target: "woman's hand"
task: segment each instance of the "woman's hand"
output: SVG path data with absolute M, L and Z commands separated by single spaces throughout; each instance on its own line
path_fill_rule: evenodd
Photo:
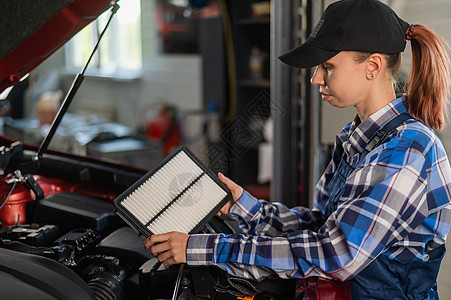
M 227 214 L 230 212 L 230 208 L 235 204 L 242 195 L 243 193 L 243 188 L 221 173 L 218 173 L 218 176 L 221 181 L 229 188 L 232 194 L 232 199 L 224 205 L 221 209 L 217 214 L 218 217 L 222 214 Z
M 190 235 L 178 232 L 164 233 L 166 234 L 152 235 L 147 238 L 144 244 L 145 249 L 151 248 L 151 254 L 155 257 L 167 267 L 176 264 L 185 263 L 187 262 L 186 255 L 186 249 L 189 236 Z M 232 199 L 227 203 L 224 206 L 217 214 L 219 216 L 222 214 L 228 214 L 232 206 L 236 203 L 243 193 L 243 188 L 238 185 L 224 175 L 220 173 L 218 175 L 220 180 L 229 188 L 232 194 Z
M 185 263 L 187 262 L 186 255 L 186 251 L 189 235 L 184 233 L 176 232 L 165 233 L 167 234 L 152 235 L 147 238 L 144 244 L 144 248 L 147 249 L 151 246 L 151 254 L 155 257 L 167 267 L 176 264 Z

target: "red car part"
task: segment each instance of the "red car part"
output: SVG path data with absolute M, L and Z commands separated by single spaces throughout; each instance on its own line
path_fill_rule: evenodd
M 44 196 L 49 196 L 54 194 L 68 191 L 111 202 L 119 195 L 111 189 L 102 185 L 90 182 L 85 182 L 81 183 L 77 182 L 72 182 L 59 178 L 51 178 L 35 175 L 34 177 L 36 181 L 40 186 L 44 192 Z M 19 223 L 24 224 L 28 223 L 32 221 L 26 214 L 26 205 L 34 199 L 34 194 L 26 184 L 22 182 L 18 182 L 15 186 L 4 206 L 0 210 L 0 220 L 3 224 L 3 227 L 12 226 Z M 0 201 L 3 202 L 12 187 L 12 183 L 8 183 L 12 176 L 6 176 L 0 180 Z
M 0 93 L 8 87 L 16 84 L 23 76 L 27 74 L 67 42 L 73 36 L 111 6 L 111 0 L 74 0 L 72 3 L 58 13 L 31 35 L 22 43 L 16 48 L 0 60 Z

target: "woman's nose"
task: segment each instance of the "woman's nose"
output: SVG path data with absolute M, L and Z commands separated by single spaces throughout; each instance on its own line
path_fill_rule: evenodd
M 323 73 L 320 67 L 316 67 L 315 71 L 311 79 L 311 84 L 314 85 L 324 85 L 324 80 Z

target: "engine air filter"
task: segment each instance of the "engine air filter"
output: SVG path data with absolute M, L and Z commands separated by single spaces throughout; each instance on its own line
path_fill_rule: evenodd
M 146 237 L 151 235 L 177 231 L 185 233 L 194 233 L 199 231 L 221 208 L 231 197 L 230 191 L 198 158 L 185 147 L 178 147 L 154 168 L 145 175 L 114 200 L 114 207 L 117 214 L 136 231 Z

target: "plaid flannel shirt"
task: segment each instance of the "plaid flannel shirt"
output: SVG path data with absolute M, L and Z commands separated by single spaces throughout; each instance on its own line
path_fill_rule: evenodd
M 311 210 L 301 207 L 289 209 L 280 203 L 271 203 L 256 199 L 246 192 L 231 209 L 231 214 L 239 216 L 245 234 L 224 234 L 190 235 L 187 248 L 187 260 L 189 265 L 216 265 L 237 276 L 256 279 L 277 275 L 282 278 L 319 276 L 341 280 L 348 280 L 371 263 L 379 255 L 387 255 L 390 259 L 403 262 L 428 261 L 427 251 L 445 243 L 451 220 L 450 208 L 451 170 L 443 145 L 432 129 L 417 120 L 408 120 L 391 133 L 383 143 L 368 154 L 347 179 L 345 190 L 339 201 L 337 209 L 326 221 L 323 216 L 328 202 L 327 185 L 338 165 L 344 150 L 348 164 L 355 165 L 372 135 L 395 116 L 406 111 L 405 97 L 394 100 L 359 124 L 354 121 L 345 126 L 337 136 L 332 159 L 318 183 L 315 193 L 315 208 Z

